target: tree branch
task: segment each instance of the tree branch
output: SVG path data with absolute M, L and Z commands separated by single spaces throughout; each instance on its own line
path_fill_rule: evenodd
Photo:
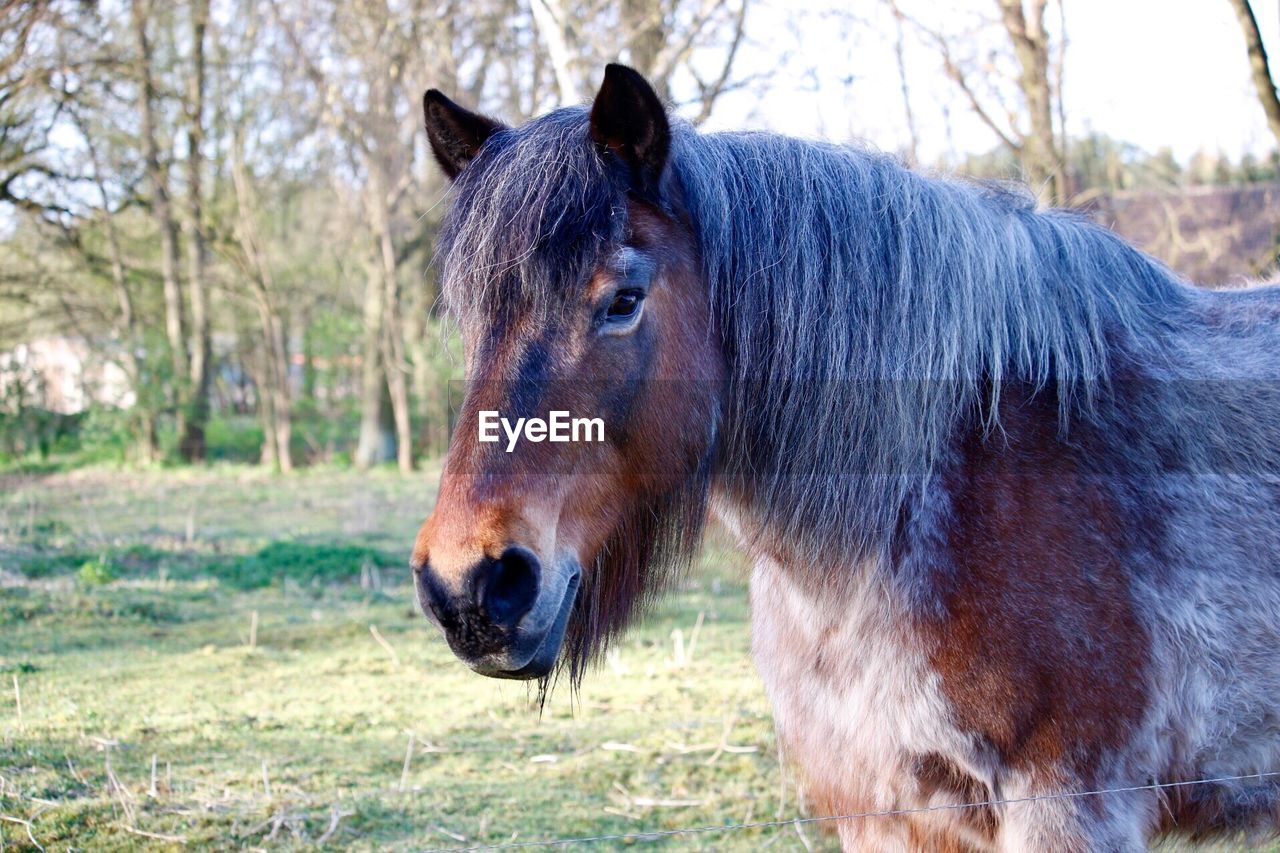
M 941 57 L 945 73 L 957 86 L 965 97 L 974 113 L 998 138 L 1003 145 L 1016 155 L 1021 153 L 1023 145 L 1023 136 L 1015 126 L 1008 131 L 1000 126 L 980 100 L 971 86 L 965 73 L 953 56 L 949 43 L 941 33 L 926 26 L 917 20 L 903 12 L 896 0 L 886 0 L 894 15 L 905 21 L 935 44 Z
M 1280 97 L 1271 72 L 1268 56 L 1249 0 L 1229 0 L 1237 15 L 1245 41 L 1253 82 L 1267 118 L 1268 124 L 1279 145 L 1280 143 Z

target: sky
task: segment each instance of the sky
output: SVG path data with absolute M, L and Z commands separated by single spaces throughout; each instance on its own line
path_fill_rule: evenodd
M 1261 156 L 1275 146 L 1252 84 L 1239 25 L 1227 0 L 1065 0 L 1067 47 L 1064 89 L 1068 131 L 1073 136 L 1095 131 L 1137 145 L 1151 153 L 1166 145 L 1184 162 L 1200 149 L 1237 158 L 1246 151 Z M 708 128 L 762 127 L 798 135 L 843 140 L 858 137 L 886 150 L 902 150 L 908 141 L 898 68 L 893 51 L 895 24 L 881 0 L 760 0 L 749 11 L 750 48 L 741 57 L 742 72 L 775 71 L 765 94 L 746 92 L 728 94 L 708 124 Z M 905 58 L 924 162 L 961 152 L 989 150 L 997 138 L 971 114 L 954 84 L 943 75 L 936 50 L 915 36 L 908 24 Z M 903 7 L 933 29 L 956 33 L 978 30 L 981 17 L 995 22 L 995 0 L 904 0 Z M 1274 65 L 1280 60 L 1280 0 L 1252 0 Z M 961 40 L 960 48 L 973 50 L 975 39 Z M 1056 26 L 1056 11 L 1051 3 L 1050 26 Z M 857 23 L 841 22 L 854 15 Z

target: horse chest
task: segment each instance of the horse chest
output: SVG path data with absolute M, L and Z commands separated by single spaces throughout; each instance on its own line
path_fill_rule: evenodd
M 919 769 L 922 760 L 944 760 L 950 764 L 963 764 L 966 739 L 954 730 L 934 676 L 887 592 L 865 571 L 866 581 L 838 594 L 814 594 L 795 585 L 779 565 L 764 560 L 756 564 L 751 579 L 753 656 L 772 703 L 784 760 L 800 768 L 815 806 L 844 813 L 916 806 L 929 798 L 920 786 Z

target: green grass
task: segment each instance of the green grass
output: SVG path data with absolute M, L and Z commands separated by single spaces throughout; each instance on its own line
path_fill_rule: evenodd
M 460 665 L 416 611 L 404 564 L 416 530 L 432 501 L 437 471 L 408 477 L 316 469 L 282 479 L 246 467 L 138 472 L 102 470 L 0 476 L 0 817 L 0 846 L 31 847 L 23 821 L 45 849 L 127 849 L 175 846 L 163 836 L 208 848 L 305 848 L 325 840 L 333 848 L 415 850 L 541 839 L 627 834 L 792 817 L 804 811 L 789 775 L 780 770 L 768 706 L 749 658 L 746 595 L 740 561 L 715 535 L 698 571 L 626 639 L 575 699 L 559 688 L 541 712 L 527 685 L 477 678 Z M 660 839 L 603 842 L 593 848 L 777 850 L 836 848 L 817 828 L 787 826 Z M 676 662 L 674 631 L 688 646 L 701 615 L 693 659 Z
M 137 830 L 213 847 L 313 846 L 340 814 L 331 847 L 418 849 L 573 836 L 631 833 L 795 815 L 797 794 L 779 770 L 768 708 L 748 656 L 744 580 L 734 557 L 714 547 L 699 572 L 623 642 L 609 664 L 589 678 L 576 700 L 562 686 L 541 712 L 526 685 L 479 679 L 460 665 L 416 611 L 404 564 L 416 528 L 433 500 L 435 471 L 407 479 L 390 474 L 317 471 L 281 479 L 239 467 L 206 471 L 86 471 L 5 478 L 0 487 L 0 814 L 30 822 L 35 839 L 48 849 L 166 847 L 170 842 L 133 833 Z M 790 828 L 646 842 L 670 849 L 800 849 L 800 837 Z M 672 632 L 679 628 L 687 645 L 700 613 L 704 616 L 692 661 L 676 665 Z M 0 831 L 8 845 L 29 844 L 23 825 L 3 821 Z M 818 848 L 831 844 L 810 828 L 805 833 Z M 17 717 L 13 678 L 21 691 L 22 717 Z M 395 655 L 374 639 L 372 625 Z

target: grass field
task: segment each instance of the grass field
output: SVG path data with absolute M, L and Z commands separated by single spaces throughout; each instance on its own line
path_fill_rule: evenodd
M 391 474 L 313 471 L 281 479 L 243 467 L 197 471 L 139 473 L 97 470 L 0 479 L 0 847 L 103 850 L 187 844 L 219 848 L 430 849 L 559 838 L 626 834 L 790 818 L 803 810 L 779 763 L 766 702 L 748 655 L 744 577 L 738 558 L 713 536 L 699 571 L 624 642 L 575 699 L 561 687 L 542 711 L 525 685 L 481 679 L 461 667 L 415 609 L 404 563 L 414 534 L 432 500 L 436 471 L 408 479 Z M 813 827 L 787 826 L 598 843 L 592 850 L 652 845 L 668 849 L 833 849 L 833 841 Z
M 433 499 L 434 471 L 414 478 L 319 471 L 281 479 L 246 468 L 195 472 L 87 471 L 0 480 L 0 814 L 4 843 L 21 847 L 35 841 L 47 848 L 113 849 L 176 844 L 158 836 L 218 847 L 305 846 L 418 849 L 767 820 L 797 814 L 794 788 L 782 784 L 766 702 L 748 656 L 745 588 L 734 557 L 713 545 L 701 570 L 625 642 L 575 699 L 562 687 L 540 713 L 527 687 L 470 675 L 416 612 L 404 564 L 415 530 Z M 797 849 L 803 845 L 795 827 L 666 839 L 669 848 Z M 814 829 L 805 829 L 810 844 L 830 846 Z M 683 661 L 672 633 L 682 632 Z

